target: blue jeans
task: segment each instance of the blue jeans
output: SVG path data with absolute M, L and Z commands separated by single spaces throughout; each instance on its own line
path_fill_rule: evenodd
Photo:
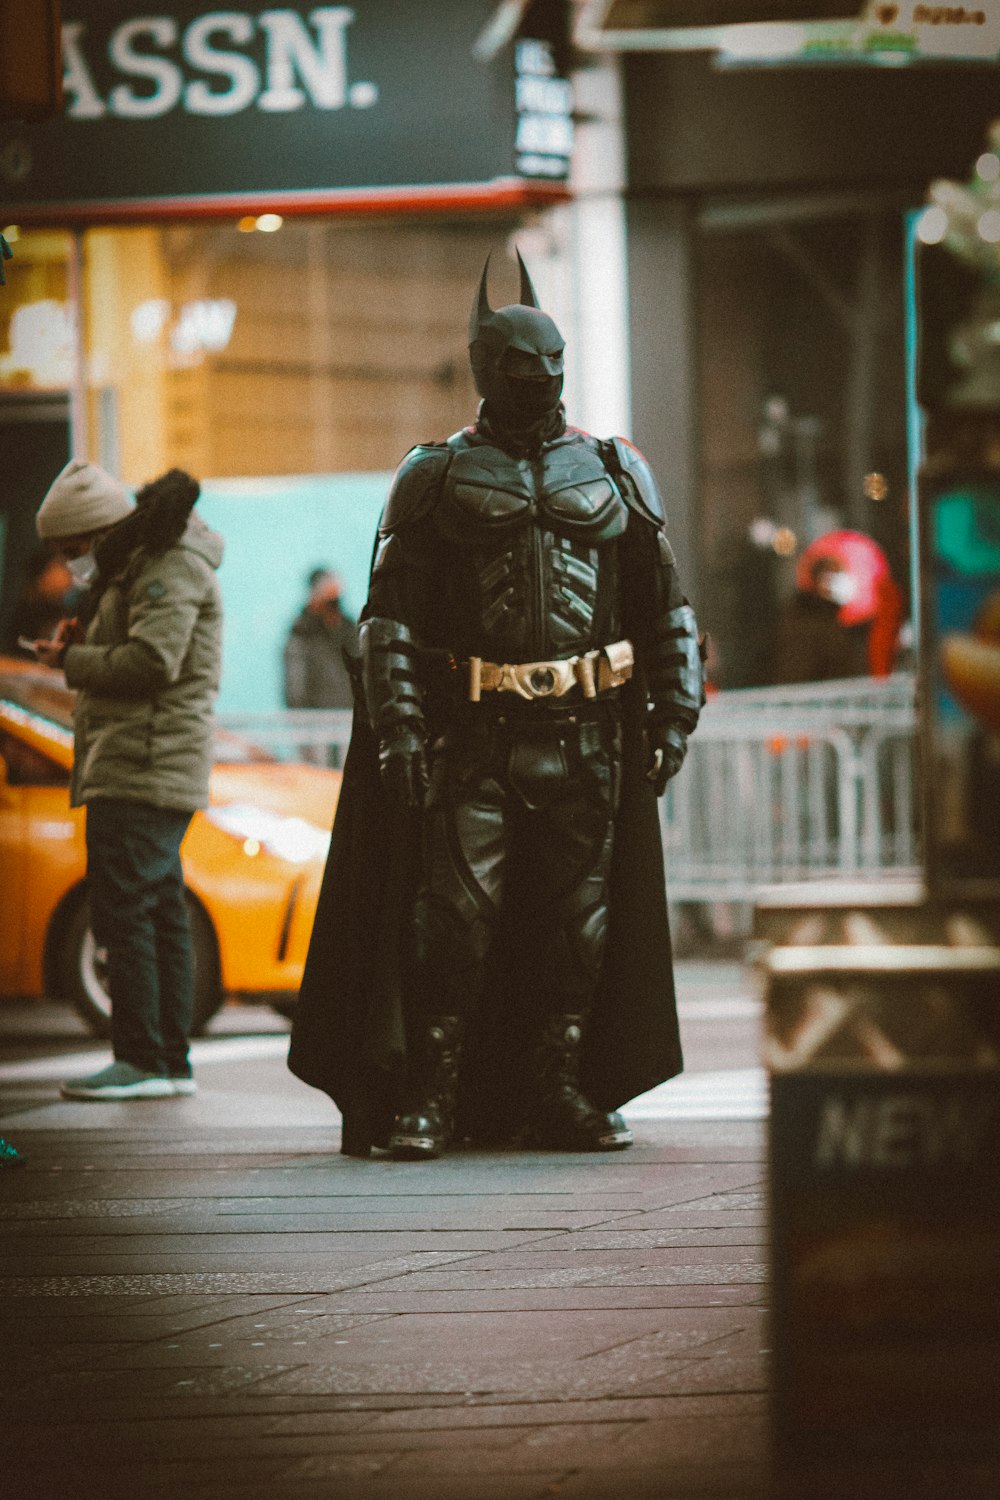
M 112 1042 L 115 1057 L 151 1074 L 181 1076 L 189 1075 L 188 1046 L 193 1011 L 193 952 L 179 848 L 192 815 L 191 811 L 160 808 L 147 803 L 114 799 L 96 799 L 88 803 L 86 820 L 87 876 L 92 928 L 96 941 L 108 951 L 108 981 L 112 1010 Z

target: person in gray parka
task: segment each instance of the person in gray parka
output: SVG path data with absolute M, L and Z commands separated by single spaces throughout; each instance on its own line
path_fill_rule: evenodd
M 62 1084 L 67 1098 L 112 1100 L 186 1095 L 195 1092 L 188 1047 L 193 1005 L 193 954 L 179 850 L 193 811 L 207 805 L 212 753 L 212 713 L 221 670 L 222 603 L 216 573 L 222 558 L 223 539 L 192 513 L 200 486 L 185 472 L 173 469 L 139 491 L 134 505 L 122 486 L 97 465 L 74 460 L 56 478 L 36 515 L 38 534 L 65 558 L 78 583 L 88 586 L 77 621 L 64 621 L 51 641 L 37 642 L 38 659 L 64 671 L 68 685 L 76 690 L 71 803 L 86 806 L 87 879 L 93 935 L 107 950 L 114 1062 L 100 1072 Z

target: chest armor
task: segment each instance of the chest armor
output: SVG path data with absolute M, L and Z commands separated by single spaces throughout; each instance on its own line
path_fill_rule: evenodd
M 565 656 L 608 643 L 620 633 L 617 594 L 617 542 L 627 527 L 628 510 L 596 446 L 573 433 L 528 458 L 517 458 L 487 443 L 470 443 L 453 452 L 434 522 L 454 553 L 456 597 L 463 626 L 462 650 L 501 662 Z

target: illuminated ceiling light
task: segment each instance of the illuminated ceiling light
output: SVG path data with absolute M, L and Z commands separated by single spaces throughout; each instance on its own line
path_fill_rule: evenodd
M 170 316 L 170 303 L 164 299 L 148 299 L 137 305 L 131 313 L 130 322 L 133 336 L 138 343 L 152 343 L 158 338 Z
M 272 233 L 277 231 L 283 226 L 283 219 L 281 215 L 274 213 L 265 213 L 256 219 L 256 229 L 265 233 Z
M 254 232 L 257 227 L 257 220 L 255 216 L 248 215 L 240 218 L 237 223 L 237 230 L 244 233 Z
M 936 205 L 927 208 L 921 215 L 916 226 L 916 235 L 921 242 L 928 245 L 938 244 L 943 241 L 948 231 L 949 221 L 946 211 L 941 207 Z
M 965 191 L 958 183 L 947 179 L 937 179 L 931 183 L 928 196 L 932 204 L 948 209 L 952 207 L 961 207 L 965 198 Z
M 772 547 L 778 529 L 773 520 L 767 517 L 755 517 L 748 527 L 748 534 L 752 543 L 759 548 L 764 549 Z
M 986 152 L 979 157 L 975 165 L 976 173 L 983 182 L 996 182 L 1000 177 L 1000 158 L 992 152 Z
M 977 223 L 977 231 L 981 239 L 991 244 L 1000 243 L 1000 211 L 991 208 L 982 214 Z
M 68 305 L 53 299 L 45 299 L 17 306 L 11 314 L 9 328 L 10 352 L 0 355 L 0 377 L 16 372 L 27 372 L 36 384 L 43 386 L 63 386 L 71 384 L 73 368 L 74 328 Z
M 3 228 L 0 232 L 10 245 L 16 244 L 20 237 L 20 227 L 14 223 Z
M 236 305 L 231 299 L 200 299 L 183 305 L 178 320 L 171 333 L 171 346 L 178 355 L 190 357 L 204 351 L 219 352 L 226 348 L 231 338 L 237 310 Z
M 797 547 L 797 536 L 789 527 L 780 527 L 775 533 L 772 543 L 772 547 L 776 554 L 782 557 L 788 557 L 793 555 Z

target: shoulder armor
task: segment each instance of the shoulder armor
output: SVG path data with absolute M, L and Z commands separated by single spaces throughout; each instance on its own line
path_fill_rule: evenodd
M 451 459 L 450 449 L 444 444 L 416 445 L 406 454 L 395 472 L 379 526 L 379 535 L 384 536 L 419 521 L 431 511 L 440 493 L 440 483 Z
M 629 509 L 661 527 L 665 524 L 665 508 L 652 469 L 642 453 L 621 436 L 614 436 L 610 443 L 618 469 L 627 482 L 621 487 Z

